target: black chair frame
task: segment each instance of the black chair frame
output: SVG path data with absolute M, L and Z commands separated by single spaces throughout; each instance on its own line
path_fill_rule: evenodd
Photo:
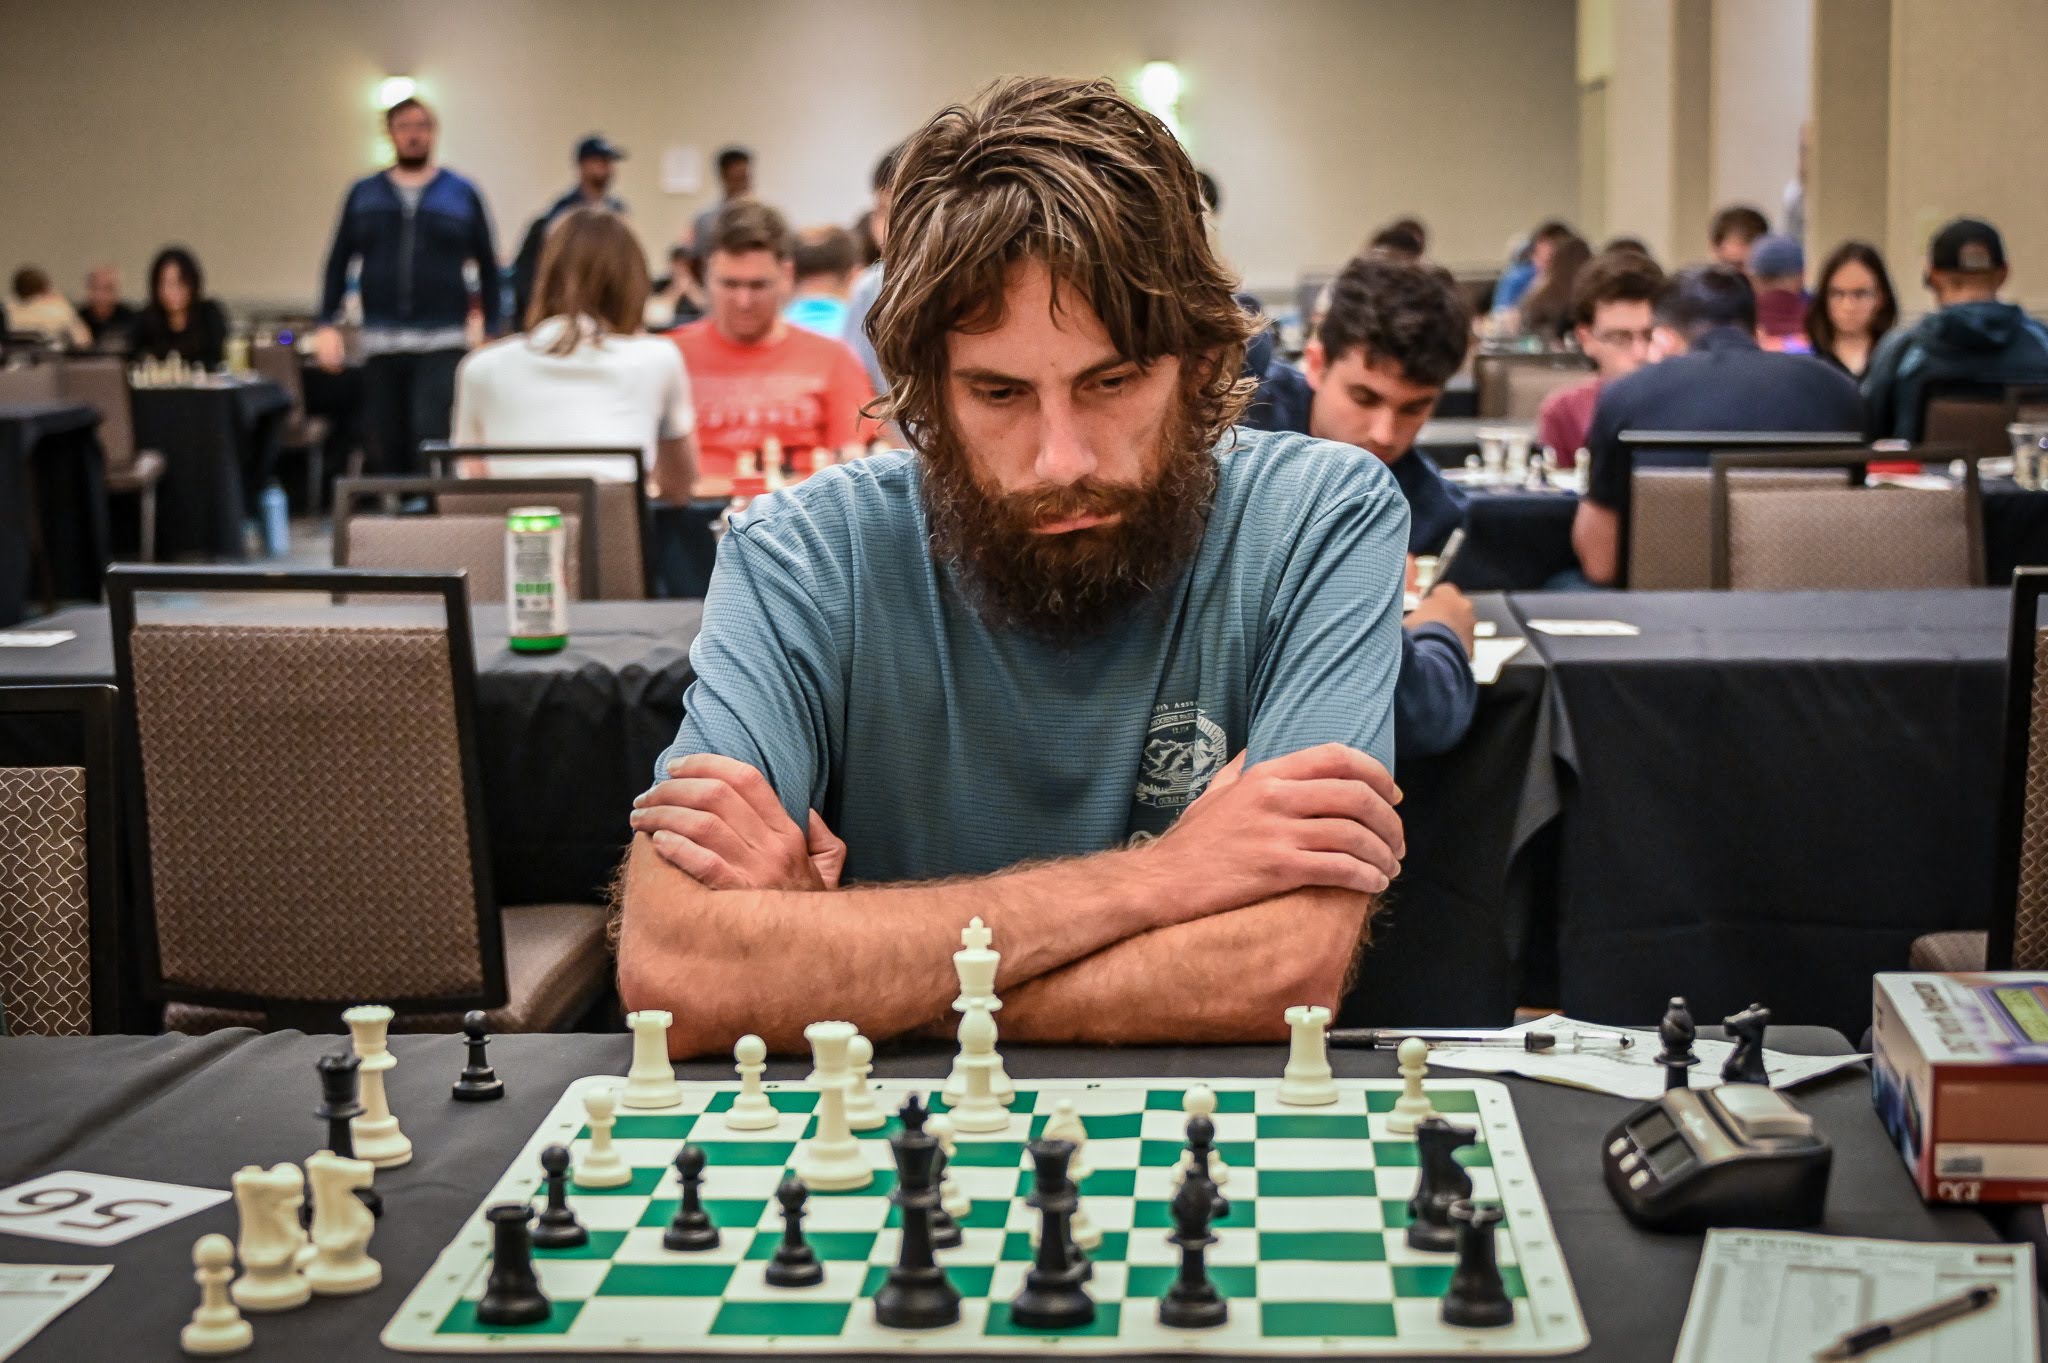
M 406 476 L 337 479 L 334 486 L 333 554 L 336 568 L 347 567 L 351 520 L 357 500 L 382 499 L 388 511 L 399 512 L 407 498 L 433 498 L 438 514 L 438 497 L 443 494 L 475 494 L 485 491 L 557 499 L 575 498 L 579 518 L 578 553 L 583 599 L 592 599 L 597 589 L 600 562 L 597 487 L 595 480 L 574 478 L 491 479 L 487 489 L 481 485 L 487 480 Z
M 641 586 L 644 596 L 651 599 L 654 595 L 651 547 L 652 528 L 642 450 L 634 447 L 514 446 L 458 446 L 439 441 L 421 442 L 419 450 L 430 471 L 437 477 L 453 477 L 453 461 L 472 457 L 495 458 L 613 458 L 630 462 L 627 466 L 634 493 L 636 522 L 640 531 L 639 550 Z
M 2048 594 L 2048 568 L 2024 567 L 2015 570 L 2012 586 L 2008 663 L 2001 756 L 2000 802 L 1997 820 L 1992 902 L 1987 940 L 1986 969 L 1994 971 L 2013 969 L 2027 779 L 2032 733 L 2033 700 L 2041 599 Z

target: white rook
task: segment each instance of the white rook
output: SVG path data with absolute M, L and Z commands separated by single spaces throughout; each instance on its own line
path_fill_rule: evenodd
M 631 1064 L 620 1100 L 622 1106 L 635 1109 L 655 1109 L 679 1106 L 683 1095 L 668 1058 L 667 1032 L 673 1020 L 672 1014 L 662 1010 L 642 1010 L 628 1014 L 627 1021 L 633 1032 L 633 1051 Z
M 1291 1030 L 1290 1054 L 1277 1095 L 1280 1103 L 1296 1106 L 1320 1106 L 1335 1103 L 1339 1096 L 1327 1055 L 1327 1029 L 1332 1016 L 1329 1008 L 1320 1006 L 1299 1005 L 1286 1009 L 1284 1017 Z

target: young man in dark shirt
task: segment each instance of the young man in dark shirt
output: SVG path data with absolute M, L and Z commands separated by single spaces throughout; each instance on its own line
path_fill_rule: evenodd
M 1577 511 L 1571 534 L 1585 579 L 1596 585 L 1615 585 L 1619 571 L 1620 528 L 1635 460 L 1619 440 L 1626 431 L 1732 431 L 1855 432 L 1861 427 L 1861 405 L 1854 385 L 1842 373 L 1812 356 L 1766 352 L 1756 342 L 1756 299 L 1746 276 L 1728 265 L 1690 267 L 1670 277 L 1654 306 L 1653 363 L 1608 385 L 1600 393 L 1587 443 L 1591 461 L 1588 490 Z M 1706 450 L 1658 451 L 1654 461 L 1662 465 L 1705 466 Z

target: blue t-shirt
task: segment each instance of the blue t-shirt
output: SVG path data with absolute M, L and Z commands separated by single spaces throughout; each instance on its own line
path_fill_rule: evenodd
M 1348 744 L 1392 766 L 1407 506 L 1381 463 L 1342 444 L 1240 431 L 1219 446 L 1220 488 L 1192 566 L 1099 637 L 1066 646 L 986 623 L 928 547 L 917 457 L 899 452 L 834 467 L 753 504 L 726 535 L 708 593 L 680 732 L 655 769 L 680 756 L 714 751 L 762 770 L 799 827 L 813 807 L 848 844 L 846 880 L 879 882 L 991 873 L 1026 860 L 1096 853 L 1166 829 L 1226 762 L 1246 748 L 1250 764 L 1331 741 Z
M 847 300 L 816 295 L 793 298 L 784 310 L 784 321 L 838 341 L 846 330 L 848 314 Z

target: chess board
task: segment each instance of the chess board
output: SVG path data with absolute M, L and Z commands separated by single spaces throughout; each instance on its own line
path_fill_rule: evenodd
M 861 1191 L 811 1193 L 804 1230 L 827 1270 L 824 1284 L 800 1290 L 767 1286 L 762 1273 L 782 1233 L 774 1192 L 811 1122 L 816 1093 L 799 1082 L 767 1085 L 782 1120 L 774 1130 L 732 1131 L 723 1120 L 738 1084 L 685 1083 L 682 1104 L 659 1112 L 621 1109 L 613 1139 L 635 1176 L 620 1189 L 570 1191 L 570 1205 L 591 1233 L 587 1247 L 535 1254 L 552 1317 L 529 1327 L 487 1327 L 474 1317 L 489 1269 L 490 1232 L 481 1205 L 386 1327 L 381 1340 L 394 1350 L 431 1352 L 922 1353 L 938 1356 L 1022 1354 L 1436 1355 L 1561 1354 L 1584 1348 L 1588 1334 L 1505 1086 L 1482 1078 L 1432 1081 L 1426 1090 L 1443 1116 L 1480 1131 L 1480 1143 L 1459 1152 L 1480 1198 L 1504 1202 L 1497 1252 L 1518 1311 L 1512 1327 L 1484 1331 L 1443 1326 L 1437 1312 L 1455 1256 L 1409 1250 L 1402 1230 L 1418 1174 L 1414 1141 L 1386 1130 L 1400 1082 L 1344 1080 L 1339 1103 L 1314 1109 L 1279 1104 L 1276 1081 L 1215 1080 L 1217 1149 L 1228 1165 L 1229 1214 L 1215 1223 L 1210 1274 L 1231 1305 L 1226 1326 L 1196 1332 L 1160 1326 L 1155 1305 L 1173 1278 L 1179 1252 L 1168 1243 L 1172 1172 L 1184 1145 L 1183 1080 L 1019 1081 L 1008 1132 L 961 1134 L 950 1173 L 973 1202 L 961 1246 L 938 1255 L 964 1302 L 959 1324 L 930 1332 L 879 1327 L 870 1304 L 899 1248 L 891 1135 L 899 1123 L 859 1134 L 876 1181 Z M 1013 1323 L 1007 1309 L 1032 1261 L 1027 1140 L 1038 1135 L 1059 1098 L 1073 1099 L 1088 1131 L 1083 1204 L 1104 1238 L 1091 1255 L 1097 1320 L 1080 1330 L 1037 1331 Z M 621 1079 L 602 1075 L 573 1083 L 482 1204 L 542 1198 L 541 1149 L 570 1142 L 578 1160 L 588 1137 L 582 1094 Z M 713 1251 L 669 1252 L 661 1240 L 679 1197 L 672 1161 L 686 1139 L 709 1155 L 702 1193 L 723 1240 Z M 892 1112 L 915 1086 L 935 1111 L 945 1108 L 929 1081 L 878 1082 L 879 1102 Z

